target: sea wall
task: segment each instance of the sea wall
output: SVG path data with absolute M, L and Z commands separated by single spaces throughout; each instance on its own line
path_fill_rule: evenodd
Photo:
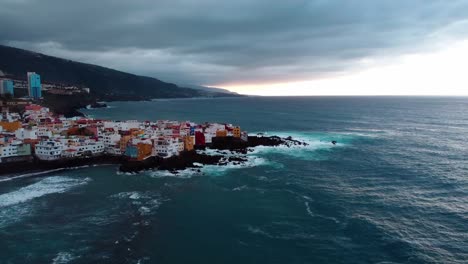
M 0 163 L 0 176 L 24 173 L 31 173 L 64 168 L 62 169 L 91 165 L 114 164 L 120 164 L 124 161 L 124 157 L 105 155 L 100 156 L 83 158 L 64 159 L 53 161 L 43 161 L 35 159 L 29 162 L 20 162 Z

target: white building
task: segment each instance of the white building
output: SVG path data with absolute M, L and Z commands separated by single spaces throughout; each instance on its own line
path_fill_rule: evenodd
M 39 126 L 37 129 L 36 135 L 39 137 L 43 137 L 52 138 L 53 135 L 51 130 L 48 128 L 44 126 Z
M 178 154 L 183 151 L 184 151 L 184 146 L 185 146 L 183 141 L 182 140 L 178 140 Z
M 219 130 L 225 130 L 225 125 L 216 123 L 211 123 L 213 124 L 209 124 L 209 126 L 205 128 L 204 132 L 205 140 L 206 143 L 212 143 L 212 138 L 215 137 L 216 137 L 216 132 Z
M 122 131 L 128 131 L 132 129 L 139 129 L 141 124 L 141 123 L 135 120 L 130 120 L 128 121 L 123 122 L 109 121 L 105 121 L 103 125 L 104 125 L 104 128 L 111 128 L 117 131 L 119 130 Z
M 60 159 L 65 148 L 64 144 L 59 141 L 48 140 L 44 141 L 41 141 L 36 145 L 35 149 L 35 153 L 38 158 L 42 160 L 55 160 Z
M 173 156 L 179 155 L 180 151 L 179 152 L 180 147 L 179 140 L 178 138 L 170 137 L 159 137 L 155 142 L 153 150 L 153 156 L 159 156 L 165 158 L 167 158 Z M 183 141 L 182 143 L 182 151 L 183 149 Z
M 16 145 L 8 144 L 10 145 L 0 146 L 0 160 L 1 158 L 17 156 L 18 154 L 18 149 Z
M 66 129 L 70 128 L 73 124 L 73 121 L 65 118 L 60 118 L 60 119 L 62 122 L 63 128 Z
M 119 144 L 119 142 L 121 139 L 121 135 L 117 133 L 107 133 L 102 136 L 103 143 L 106 148 L 108 147 L 112 147 Z
M 109 154 L 114 155 L 121 155 L 122 153 L 120 149 L 120 145 L 121 135 L 117 133 L 104 133 L 100 138 L 102 141 L 104 145 L 104 151 Z
M 76 156 L 94 156 L 99 155 L 103 153 L 105 149 L 103 142 L 87 140 L 79 145 L 71 147 L 69 148 L 76 150 Z
M 116 146 L 112 147 L 106 147 L 105 150 L 106 153 L 112 155 L 122 155 L 122 152 L 119 146 Z
M 28 139 L 36 139 L 38 138 L 37 133 L 37 129 L 27 129 L 21 128 L 15 131 L 15 136 L 16 138 L 21 140 Z

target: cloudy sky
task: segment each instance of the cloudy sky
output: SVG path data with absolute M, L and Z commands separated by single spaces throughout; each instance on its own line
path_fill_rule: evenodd
M 222 87 L 243 93 L 269 95 L 287 95 L 432 94 L 468 95 L 468 44 L 468 0 L 290 0 L 286 1 L 256 0 L 223 1 L 219 0 L 94 0 L 67 1 L 60 0 L 0 0 L 0 43 L 41 52 L 47 54 L 100 65 L 181 84 L 195 84 Z

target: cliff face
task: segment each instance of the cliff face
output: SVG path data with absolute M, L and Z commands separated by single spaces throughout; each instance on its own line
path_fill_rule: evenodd
M 187 88 L 183 88 L 171 83 L 164 82 L 155 78 L 140 76 L 119 71 L 99 66 L 77 62 L 15 48 L 0 45 L 0 70 L 5 74 L 22 79 L 26 79 L 26 72 L 31 71 L 39 73 L 43 82 L 57 83 L 87 87 L 91 88 L 91 94 L 99 100 L 142 100 L 154 98 L 182 98 L 204 96 L 234 96 L 231 94 L 213 93 Z

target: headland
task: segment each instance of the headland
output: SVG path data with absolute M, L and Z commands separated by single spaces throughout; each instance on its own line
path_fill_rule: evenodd
M 205 165 L 217 165 L 222 166 L 230 163 L 241 164 L 246 162 L 249 151 L 258 146 L 291 146 L 306 145 L 306 143 L 290 138 L 281 138 L 276 136 L 250 135 L 239 126 L 228 123 L 213 123 L 207 122 L 200 124 L 189 121 L 178 121 L 168 120 L 146 121 L 127 120 L 121 121 L 96 119 L 88 117 L 67 117 L 55 114 L 48 108 L 38 104 L 27 104 L 17 113 L 4 106 L 0 123 L 0 175 L 8 175 L 26 173 L 38 173 L 43 171 L 109 164 L 118 165 L 120 171 L 133 173 L 145 170 L 167 170 L 174 173 L 187 168 L 195 168 Z M 217 154 L 209 155 L 205 150 L 215 150 Z M 225 151 L 233 152 L 238 155 L 227 155 Z

